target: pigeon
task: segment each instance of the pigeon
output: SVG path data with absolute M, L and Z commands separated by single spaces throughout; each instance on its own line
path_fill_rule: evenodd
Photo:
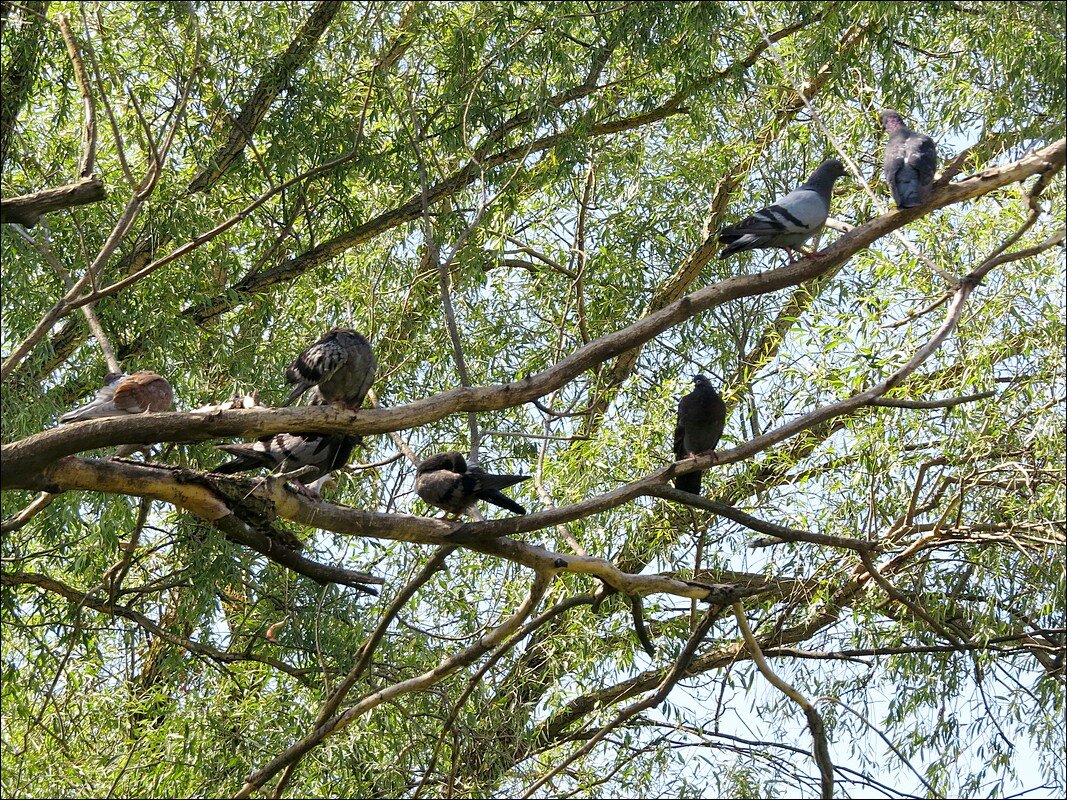
M 169 383 L 158 374 L 150 371 L 138 371 L 129 376 L 124 373 L 108 373 L 105 377 L 103 387 L 97 391 L 94 399 L 86 405 L 65 414 L 59 420 L 61 424 L 85 420 L 169 410 L 173 403 L 173 390 Z
M 416 473 L 416 493 L 426 502 L 458 516 L 464 513 L 474 514 L 477 501 L 482 500 L 522 515 L 527 513 L 525 508 L 504 494 L 500 490 L 531 478 L 527 475 L 489 474 L 478 468 L 468 468 L 464 458 L 459 452 L 451 451 L 428 457 L 418 465 Z
M 802 185 L 770 205 L 734 225 L 722 229 L 718 236 L 719 241 L 728 245 L 717 256 L 721 259 L 742 251 L 766 248 L 784 248 L 792 255 L 794 250 L 810 255 L 799 248 L 801 244 L 815 235 L 823 226 L 828 215 L 832 189 L 836 179 L 846 174 L 844 166 L 838 159 L 830 159 L 823 162 Z
M 375 356 L 367 339 L 353 329 L 337 328 L 326 333 L 323 337 L 300 353 L 287 368 L 285 377 L 288 383 L 295 385 L 281 406 L 289 405 L 310 388 L 316 386 L 320 398 L 328 403 L 335 403 L 354 411 L 360 407 L 374 380 L 377 364 Z
M 885 150 L 883 166 L 885 180 L 899 209 L 911 208 L 923 204 L 930 194 L 937 165 L 936 145 L 930 137 L 915 132 L 906 127 L 897 111 L 887 110 L 880 113 L 880 121 L 889 135 Z
M 301 479 L 313 478 L 323 481 L 335 470 L 347 464 L 355 445 L 360 443 L 360 437 L 345 434 L 299 433 L 281 433 L 271 436 L 262 437 L 254 443 L 224 444 L 215 447 L 237 457 L 212 470 L 217 473 L 228 474 L 260 468 L 267 468 L 272 471 L 285 473 L 309 466 L 316 468 L 295 481 L 303 495 L 318 496 L 318 487 L 308 488 Z
M 726 418 L 726 407 L 723 400 L 704 375 L 696 375 L 694 379 L 695 389 L 680 399 L 678 406 L 678 419 L 674 434 L 674 453 L 677 460 L 710 452 L 715 449 L 724 430 Z M 700 494 L 703 472 L 697 471 L 675 477 L 674 481 L 677 489 L 695 494 Z

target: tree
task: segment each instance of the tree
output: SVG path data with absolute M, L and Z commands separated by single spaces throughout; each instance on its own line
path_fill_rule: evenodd
M 1064 731 L 1064 5 L 1052 3 L 67 3 L 3 3 L 3 436 L 4 791 L 8 794 L 391 796 L 673 795 L 992 794 L 1018 784 L 1062 794 Z M 780 197 L 829 155 L 847 160 L 819 256 L 790 263 L 776 250 L 718 260 L 715 231 Z M 292 431 L 361 433 L 367 446 L 318 502 L 276 480 L 214 475 L 218 442 Z M 298 351 L 334 325 L 355 326 L 371 339 L 380 365 L 370 408 L 281 407 L 284 368 Z M 415 461 L 454 448 L 488 469 L 533 475 L 516 493 L 532 513 L 459 523 L 438 517 L 412 493 Z M 897 211 L 881 179 L 878 111 L 891 106 L 940 143 L 941 176 L 924 206 Z M 121 368 L 163 372 L 178 396 L 177 412 L 56 425 L 57 418 Z M 672 463 L 674 409 L 697 371 L 710 375 L 729 405 L 727 429 L 717 452 Z M 703 496 L 673 490 L 673 476 L 706 469 Z M 156 446 L 138 458 L 109 457 L 115 445 Z M 253 390 L 267 406 L 222 408 Z

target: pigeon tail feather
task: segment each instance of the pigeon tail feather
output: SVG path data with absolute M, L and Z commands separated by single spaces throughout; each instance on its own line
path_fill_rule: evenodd
M 528 512 L 524 507 L 499 491 L 493 490 L 479 493 L 479 498 L 485 501 L 520 515 L 524 515 Z
M 701 494 L 701 487 L 703 471 L 697 471 L 674 477 L 675 486 L 678 490 L 687 492 L 698 495 Z
M 213 472 L 223 474 L 230 474 L 262 467 L 275 467 L 275 462 L 268 453 L 261 450 L 254 449 L 254 445 L 244 444 L 217 444 L 216 448 L 237 457 L 233 460 L 225 463 L 214 469 Z

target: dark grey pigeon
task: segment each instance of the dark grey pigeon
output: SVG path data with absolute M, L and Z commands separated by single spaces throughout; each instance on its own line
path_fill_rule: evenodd
M 674 434 L 674 453 L 677 460 L 714 451 L 724 430 L 726 419 L 726 407 L 723 400 L 704 375 L 697 375 L 694 379 L 695 389 L 680 399 L 678 406 L 678 419 Z M 700 495 L 703 472 L 697 471 L 674 477 L 676 489 Z
M 880 113 L 880 121 L 889 135 L 885 150 L 883 166 L 885 179 L 898 208 L 903 209 L 918 206 L 924 203 L 930 194 L 937 166 L 937 156 L 936 145 L 930 137 L 913 131 L 906 127 L 897 111 L 887 110 Z
M 823 162 L 802 185 L 770 205 L 732 226 L 722 229 L 717 236 L 720 242 L 728 245 L 719 255 L 720 260 L 741 251 L 768 248 L 783 248 L 789 252 L 792 259 L 794 249 L 804 253 L 799 246 L 812 237 L 822 228 L 829 213 L 830 199 L 835 180 L 846 174 L 844 166 L 840 160 L 830 159 Z
M 286 382 L 296 384 L 282 405 L 286 407 L 311 387 L 316 386 L 320 398 L 329 403 L 335 403 L 354 411 L 360 407 L 374 380 L 377 362 L 369 341 L 355 330 L 339 328 L 330 331 L 298 355 L 286 370 Z
M 529 479 L 527 475 L 489 474 L 478 468 L 469 469 L 463 456 L 459 452 L 452 451 L 429 456 L 418 465 L 416 473 L 416 492 L 425 502 L 457 515 L 471 512 L 480 499 L 519 514 L 526 514 L 526 509 L 499 490 Z
M 304 481 L 324 478 L 347 463 L 356 444 L 360 443 L 360 437 L 344 434 L 298 433 L 281 433 L 261 438 L 254 443 L 215 445 L 219 449 L 237 457 L 216 468 L 213 472 L 227 474 L 260 468 L 283 473 L 293 471 L 306 466 L 314 466 L 314 470 L 296 481 L 302 493 L 317 496 L 317 489 L 310 489 L 304 485 Z

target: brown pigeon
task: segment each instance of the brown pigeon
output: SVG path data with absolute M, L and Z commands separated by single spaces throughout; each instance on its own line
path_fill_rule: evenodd
M 65 414 L 60 418 L 60 424 L 84 420 L 170 410 L 173 404 L 173 390 L 169 383 L 158 374 L 150 371 L 140 371 L 129 375 L 122 373 L 109 373 L 105 377 L 103 387 L 97 391 L 95 398 L 88 404 Z

